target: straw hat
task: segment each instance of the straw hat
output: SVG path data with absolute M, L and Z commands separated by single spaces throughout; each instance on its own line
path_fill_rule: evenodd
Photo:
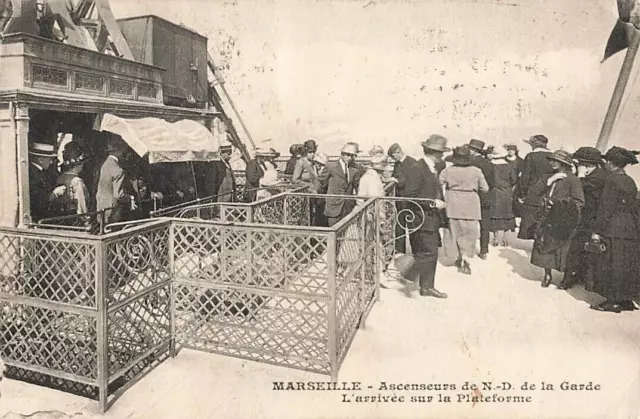
M 44 157 L 56 158 L 57 156 L 53 145 L 42 143 L 32 143 L 29 148 L 29 153 L 35 156 Z
M 388 162 L 388 161 L 387 157 L 383 154 L 377 154 L 373 156 L 372 156 L 370 160 L 370 167 L 375 170 L 379 170 L 382 171 L 386 170 Z
M 326 154 L 322 153 L 317 153 L 314 159 L 315 162 L 323 165 L 325 167 L 328 162 L 328 158 Z
M 352 142 L 348 142 L 341 148 L 341 153 L 353 155 L 355 155 L 359 154 L 359 147 L 357 143 Z
M 370 156 L 383 155 L 384 155 L 384 149 L 379 145 L 374 145 L 370 151 L 368 152 Z
M 566 151 L 564 150 L 557 150 L 546 157 L 550 160 L 552 160 L 557 161 L 564 164 L 568 166 L 573 166 L 573 162 L 572 155 Z
M 494 146 L 493 150 L 489 156 L 490 159 L 497 159 L 506 158 L 508 155 L 508 150 L 503 146 Z

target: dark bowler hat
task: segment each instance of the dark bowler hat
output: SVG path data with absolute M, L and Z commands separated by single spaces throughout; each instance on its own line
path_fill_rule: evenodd
M 451 162 L 455 165 L 468 165 L 471 157 L 470 150 L 468 146 L 460 146 L 453 149 L 453 153 L 451 157 Z
M 579 162 L 590 163 L 597 164 L 602 162 L 603 157 L 601 153 L 597 148 L 591 147 L 581 147 L 573 154 L 573 159 Z
M 535 135 L 527 139 L 523 140 L 524 142 L 529 144 L 532 148 L 547 148 L 548 140 L 544 135 Z
M 485 142 L 475 139 L 471 139 L 468 144 L 469 148 L 479 152 L 484 152 Z
M 624 148 L 615 146 L 608 150 L 604 157 L 606 160 L 619 167 L 623 167 L 627 165 L 633 165 L 639 163 L 636 155 L 640 154 L 640 152 L 628 150 Z
M 434 151 L 442 152 L 446 152 L 452 150 L 447 147 L 447 139 L 442 136 L 437 134 L 433 134 L 425 141 L 421 143 L 423 148 Z
M 317 150 L 317 145 L 315 141 L 316 140 L 311 139 L 304 142 L 304 147 L 307 152 L 316 152 Z
M 569 166 L 573 166 L 573 161 L 572 156 L 571 154 L 564 150 L 557 150 L 546 157 L 550 160 L 554 160 Z

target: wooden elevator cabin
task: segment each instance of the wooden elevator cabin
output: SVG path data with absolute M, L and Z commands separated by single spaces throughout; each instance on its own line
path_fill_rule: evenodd
M 0 156 L 3 171 L 0 182 L 0 226 L 12 227 L 28 225 L 31 221 L 29 195 L 29 140 L 55 144 L 55 137 L 30 131 L 30 120 L 51 111 L 73 114 L 89 114 L 87 120 L 99 120 L 101 114 L 110 113 L 123 118 L 157 117 L 172 122 L 184 119 L 196 120 L 211 130 L 214 119 L 220 114 L 208 106 L 207 87 L 206 37 L 159 18 L 147 17 L 127 19 L 118 24 L 110 10 L 107 0 L 81 0 L 70 10 L 63 8 L 59 0 L 10 0 L 13 5 L 13 15 L 3 16 L 0 43 Z M 125 30 L 126 38 L 120 31 L 121 26 Z

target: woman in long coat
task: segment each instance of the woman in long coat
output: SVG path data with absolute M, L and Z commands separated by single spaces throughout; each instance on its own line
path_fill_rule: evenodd
M 583 190 L 579 178 L 572 173 L 573 164 L 572 155 L 561 149 L 547 156 L 555 173 L 545 177 L 532 188 L 531 194 L 539 192 L 544 204 L 544 210 L 539 221 L 539 226 L 534 234 L 535 239 L 531 257 L 531 264 L 544 268 L 544 277 L 541 285 L 546 288 L 550 285 L 552 278 L 552 268 L 563 273 L 566 269 L 566 265 L 572 236 L 579 221 L 580 211 L 585 202 Z
M 640 290 L 639 270 L 640 240 L 640 227 L 638 217 L 637 187 L 633 179 L 624 172 L 626 165 L 638 163 L 635 153 L 619 147 L 612 147 L 605 155 L 606 165 L 609 175 L 605 181 L 593 233 L 592 240 L 601 240 L 605 246 L 605 252 L 599 255 L 596 262 L 593 291 L 605 297 L 606 301 L 590 308 L 601 311 L 616 312 L 635 310 L 632 300 Z
M 565 290 L 571 288 L 576 282 L 583 282 L 587 284 L 588 279 L 592 276 L 593 258 L 591 254 L 585 250 L 585 245 L 590 239 L 595 223 L 599 204 L 607 174 L 606 170 L 602 167 L 603 157 L 600 151 L 593 147 L 581 147 L 573 154 L 573 160 L 577 162 L 577 174 L 581 181 L 585 198 L 585 204 L 581 212 L 580 222 L 572 239 L 564 278 L 557 289 Z
M 446 206 L 446 213 L 449 220 L 449 227 L 453 241 L 457 244 L 458 258 L 456 262 L 459 271 L 465 274 L 471 274 L 469 259 L 474 256 L 476 243 L 480 237 L 479 222 L 482 219 L 479 194 L 488 192 L 489 187 L 481 170 L 475 166 L 471 166 L 471 157 L 469 149 L 463 146 L 454 148 L 452 160 L 453 166 L 443 169 L 440 175 L 440 181 L 443 187 Z
M 517 173 L 515 167 L 507 161 L 508 152 L 505 147 L 494 147 L 493 152 L 489 156 L 494 167 L 494 187 L 490 192 L 491 216 L 490 231 L 494 233 L 493 246 L 506 246 L 506 232 L 516 228 L 515 217 L 513 211 L 513 188 L 517 181 Z

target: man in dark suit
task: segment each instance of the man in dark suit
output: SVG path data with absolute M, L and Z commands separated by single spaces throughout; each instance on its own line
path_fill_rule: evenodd
M 41 143 L 31 143 L 29 149 L 29 188 L 31 216 L 33 222 L 37 222 L 41 219 L 51 216 L 49 212 L 51 202 L 58 196 L 62 196 L 66 190 L 66 186 L 59 186 L 55 188 L 57 173 L 52 168 L 56 161 L 57 157 L 53 145 Z
M 485 142 L 472 138 L 467 146 L 471 152 L 471 156 L 470 164 L 475 167 L 479 168 L 482 172 L 489 187 L 489 191 L 480 194 L 481 207 L 480 236 L 480 251 L 479 258 L 486 259 L 489 248 L 490 231 L 491 209 L 490 193 L 494 187 L 495 181 L 494 171 L 492 163 L 483 155 Z
M 421 296 L 428 296 L 438 298 L 447 298 L 446 294 L 435 289 L 435 276 L 438 259 L 438 250 L 441 244 L 440 229 L 443 221 L 441 211 L 444 207 L 443 194 L 439 180 L 436 165 L 441 162 L 444 152 L 449 151 L 446 138 L 439 135 L 432 135 L 422 145 L 425 156 L 412 166 L 408 167 L 406 173 L 407 178 L 417 179 L 405 185 L 405 193 L 408 198 L 425 198 L 431 200 L 408 204 L 416 216 L 409 228 L 416 229 L 410 235 L 410 242 L 415 260 L 413 266 L 403 276 L 407 279 L 413 281 L 418 280 Z
M 396 180 L 395 189 L 395 195 L 398 197 L 406 197 L 407 191 L 415 188 L 410 184 L 419 181 L 415 176 L 416 172 L 412 167 L 418 162 L 411 157 L 406 155 L 398 143 L 393 143 L 388 150 L 388 156 L 395 160 L 394 169 L 392 173 L 392 178 Z M 395 232 L 396 236 L 395 247 L 397 253 L 406 253 L 406 213 L 402 211 L 407 207 L 403 201 L 396 201 L 396 209 L 399 215 L 396 221 Z M 407 182 L 410 185 L 407 187 Z
M 358 169 L 353 167 L 358 150 L 358 145 L 355 143 L 346 143 L 341 150 L 341 156 L 339 160 L 333 162 L 329 162 L 314 182 L 314 190 L 319 191 L 325 191 L 329 195 L 353 195 L 354 189 L 354 179 Z M 355 207 L 355 200 L 327 197 L 324 212 L 328 219 L 328 226 L 332 227 L 348 214 Z
M 220 156 L 220 160 L 214 162 L 214 165 L 216 173 L 216 181 L 217 183 L 219 178 L 219 185 L 217 189 L 217 202 L 237 202 L 237 186 L 234 173 L 230 163 L 230 161 L 233 150 L 232 146 L 228 144 L 221 145 L 219 150 Z

